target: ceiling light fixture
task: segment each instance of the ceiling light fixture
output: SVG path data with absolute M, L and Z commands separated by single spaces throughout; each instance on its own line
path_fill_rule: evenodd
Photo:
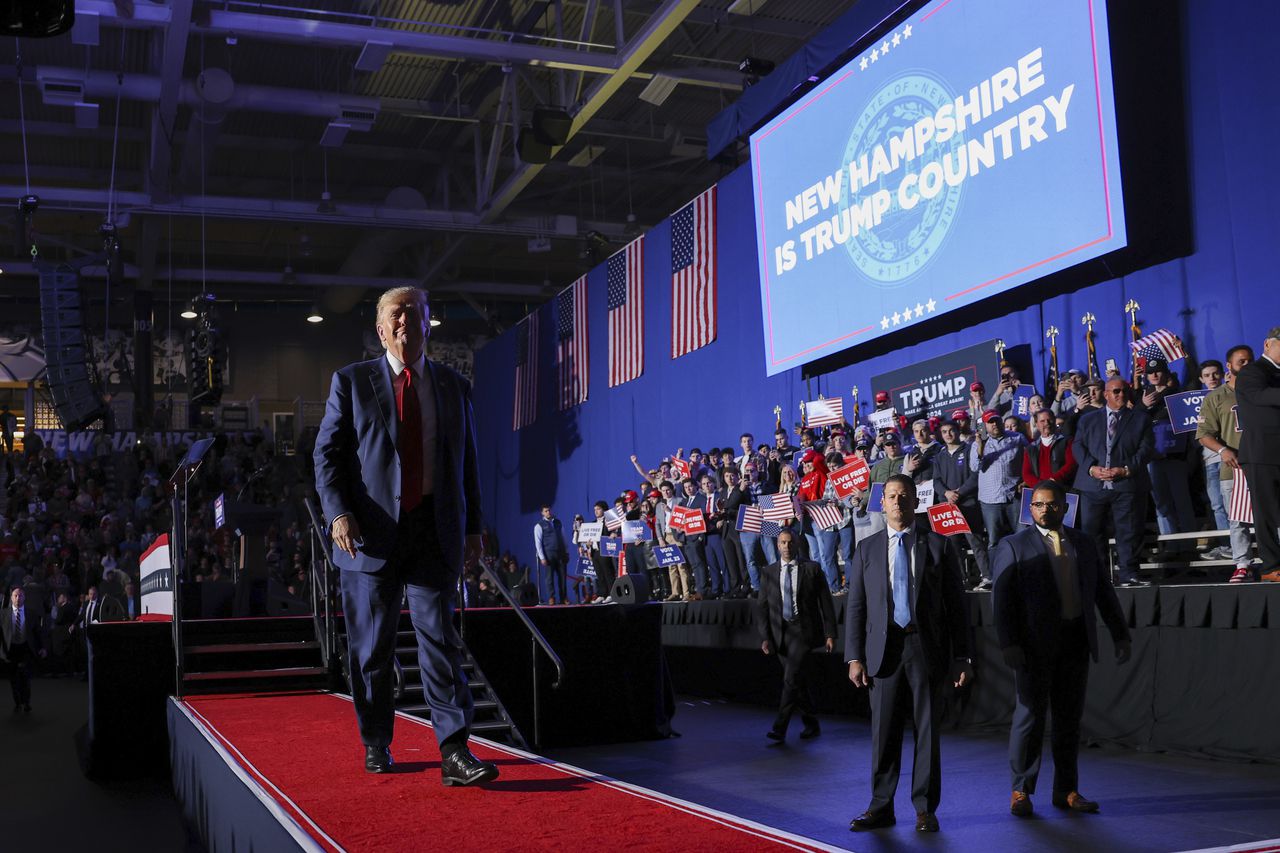
M 307 322 L 315 324 L 323 322 L 324 318 L 319 309 L 317 304 L 313 303 L 310 308 L 306 320 Z

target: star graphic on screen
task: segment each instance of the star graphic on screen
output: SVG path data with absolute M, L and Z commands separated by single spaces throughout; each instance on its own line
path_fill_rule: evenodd
M 892 316 L 892 322 L 894 326 L 899 325 L 901 314 L 895 311 L 895 312 Z
M 925 309 L 924 305 L 917 303 L 914 310 L 915 312 L 915 316 L 918 318 L 923 316 Z
M 910 320 L 912 312 L 912 308 L 908 305 L 903 312 L 904 320 Z
M 910 39 L 912 32 L 912 25 L 907 25 L 904 29 L 902 35 L 904 39 Z
M 878 49 L 873 49 L 870 54 L 870 62 L 875 63 L 878 59 Z
M 891 41 L 893 47 L 898 47 L 902 38 L 900 34 L 896 33 Z
M 889 43 L 886 39 L 886 41 L 882 42 L 881 48 L 880 48 L 882 55 L 886 55 L 889 50 Z
M 869 62 L 868 58 L 865 56 L 863 56 L 860 62 L 860 66 L 861 70 L 866 70 L 868 66 Z
M 936 301 L 932 298 L 926 303 L 927 311 L 931 313 L 935 311 L 936 305 Z
M 882 317 L 881 323 L 882 329 L 888 329 L 890 325 L 890 319 L 887 315 Z

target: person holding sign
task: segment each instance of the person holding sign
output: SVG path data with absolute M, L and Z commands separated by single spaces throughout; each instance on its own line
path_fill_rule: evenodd
M 1130 638 L 1123 611 L 1092 539 L 1062 524 L 1067 509 L 1066 490 L 1056 481 L 1044 481 L 1035 487 L 1031 507 L 1034 524 L 1003 540 L 991 554 L 994 574 L 993 610 L 998 640 L 1005 662 L 1014 672 L 1016 703 L 1010 737 L 1010 763 L 1012 774 L 1011 814 L 1025 818 L 1033 813 L 1031 796 L 1035 793 L 1047 714 L 1052 713 L 1051 747 L 1054 761 L 1053 805 L 1079 812 L 1097 812 L 1100 806 L 1078 792 L 1078 748 L 1090 657 L 1098 659 L 1095 607 L 1111 634 L 1119 664 L 1130 659 Z
M 978 501 L 978 476 L 968 463 L 973 446 L 963 440 L 958 425 L 953 421 L 945 421 L 940 428 L 943 445 L 934 463 L 934 493 L 942 501 L 955 504 L 966 520 L 969 530 L 963 534 L 974 555 L 978 574 L 975 579 L 967 572 L 962 573 L 974 587 L 984 583 L 989 586 L 991 578 L 985 537 L 981 523 L 981 513 Z
M 791 716 L 799 709 L 804 727 L 800 735 L 801 739 L 812 739 L 821 733 L 809 688 L 807 668 L 811 649 L 822 645 L 828 653 L 835 648 L 836 623 L 833 602 L 824 577 L 817 563 L 800 559 L 796 536 L 791 530 L 783 529 L 777 539 L 780 560 L 764 567 L 761 574 L 761 593 L 757 600 L 758 620 L 761 632 L 761 650 L 766 655 L 776 655 L 783 668 L 783 684 L 778 713 L 767 735 L 771 740 L 784 741 Z
M 1206 451 L 1215 453 L 1219 459 L 1217 475 L 1208 486 L 1220 490 L 1224 505 L 1231 506 L 1236 479 L 1235 474 L 1240 467 L 1239 452 L 1241 434 L 1236 414 L 1236 376 L 1255 358 L 1252 348 L 1246 345 L 1237 345 L 1227 352 L 1226 362 L 1230 372 L 1224 383 L 1210 392 L 1202 403 L 1196 437 Z M 1250 538 L 1247 524 L 1237 521 L 1229 521 L 1231 555 L 1235 568 L 1229 583 L 1243 583 L 1251 578 Z
M 1190 532 L 1196 529 L 1189 485 L 1191 471 L 1188 462 L 1189 443 L 1185 434 L 1178 434 L 1173 429 L 1166 397 L 1179 391 L 1178 381 L 1171 373 L 1167 362 L 1160 359 L 1152 359 L 1147 362 L 1141 396 L 1134 404 L 1135 409 L 1147 412 L 1151 419 L 1154 438 L 1153 455 L 1147 466 L 1155 505 L 1159 532 L 1163 534 Z
M 855 832 L 894 825 L 894 795 L 897 787 L 906 714 L 913 717 L 914 755 L 911 796 L 917 815 L 916 830 L 935 833 L 940 828 L 935 814 L 941 794 L 940 745 L 941 692 L 946 683 L 960 688 L 971 680 L 968 616 L 954 547 L 916 516 L 916 486 L 908 475 L 891 476 L 884 489 L 884 513 L 888 527 L 859 544 L 850 567 L 845 629 L 845 656 L 854 687 L 869 687 L 872 722 L 872 797 L 868 808 L 849 824 Z

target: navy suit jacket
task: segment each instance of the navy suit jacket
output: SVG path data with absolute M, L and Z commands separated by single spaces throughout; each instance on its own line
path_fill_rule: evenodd
M 828 637 L 834 639 L 836 635 L 836 619 L 829 587 L 818 563 L 811 561 L 798 560 L 796 599 L 801 632 L 807 646 L 811 648 L 822 645 Z M 782 606 L 781 560 L 764 566 L 760 573 L 760 593 L 756 603 L 761 639 L 769 642 L 774 653 L 781 651 L 784 634 Z
M 912 612 L 929 664 L 930 678 L 939 678 L 948 672 L 951 659 L 968 656 L 969 624 L 956 552 L 947 539 L 929 529 L 927 525 L 916 522 L 914 556 L 916 575 Z M 892 622 L 887 529 L 882 529 L 859 543 L 854 552 L 847 596 L 845 634 L 845 661 L 860 660 L 871 677 L 879 676 L 884 665 L 888 626 Z M 890 661 L 888 667 L 897 666 L 897 661 Z
M 1030 660 L 1044 659 L 1054 651 L 1061 619 L 1061 599 L 1047 544 L 1036 526 L 1032 525 L 999 542 L 991 557 L 994 578 L 993 609 L 1000 648 L 1021 647 Z M 1076 552 L 1079 595 L 1091 657 L 1097 661 L 1096 613 L 1100 612 L 1114 641 L 1129 639 L 1129 633 L 1117 596 L 1106 571 L 1102 567 L 1094 541 L 1070 528 L 1062 527 L 1063 535 Z
M 335 372 L 314 452 L 317 489 L 325 517 L 331 522 L 342 514 L 354 514 L 363 541 L 354 559 L 336 548 L 332 560 L 340 569 L 374 573 L 383 567 L 394 552 L 400 508 L 400 462 L 397 450 L 398 424 L 390 365 L 385 356 L 353 364 Z M 437 534 L 447 570 L 461 573 L 466 535 L 481 533 L 482 521 L 474 418 L 469 383 L 452 369 L 427 360 L 435 400 L 437 431 L 433 492 Z
M 1110 467 L 1130 467 L 1130 477 L 1114 480 L 1114 492 L 1148 491 L 1150 487 L 1146 466 L 1153 456 L 1154 440 L 1150 415 L 1140 410 L 1125 408 L 1120 410 L 1120 418 L 1110 457 Z M 1107 458 L 1107 432 L 1108 410 L 1106 406 L 1083 415 L 1078 422 L 1072 450 L 1079 466 L 1074 483 L 1075 490 L 1086 493 L 1102 492 L 1102 482 L 1089 474 L 1092 466 L 1104 466 Z
M 1252 464 L 1280 465 L 1280 370 L 1263 357 L 1241 369 L 1235 381 L 1239 423 L 1242 430 L 1240 438 L 1240 460 Z
M 14 630 L 12 604 L 6 603 L 0 611 L 0 659 L 10 660 L 10 648 L 14 641 Z M 23 629 L 24 641 L 30 654 L 37 654 L 44 648 L 35 622 L 35 616 L 32 611 L 24 606 Z

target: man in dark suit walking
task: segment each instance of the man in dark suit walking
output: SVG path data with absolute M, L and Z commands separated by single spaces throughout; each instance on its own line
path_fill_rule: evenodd
M 389 748 L 393 732 L 393 656 L 402 600 L 406 597 L 417 642 L 424 693 L 442 755 L 442 780 L 445 785 L 468 785 L 497 778 L 497 767 L 474 757 L 466 745 L 475 706 L 461 664 L 461 641 L 453 621 L 457 581 L 465 563 L 471 564 L 482 555 L 480 494 L 474 419 L 469 384 L 453 370 L 424 358 L 430 313 L 426 292 L 411 286 L 387 290 L 378 300 L 376 330 L 386 351 L 383 357 L 350 365 L 335 373 L 314 452 L 316 484 L 326 519 L 330 520 L 334 562 L 341 571 L 341 590 L 348 637 L 352 694 L 368 772 L 389 773 L 393 763 Z
M 1241 443 L 1239 455 L 1250 494 L 1259 554 L 1263 563 L 1261 580 L 1280 583 L 1280 539 L 1276 533 L 1280 522 L 1280 325 L 1269 330 L 1263 346 L 1262 357 L 1242 369 L 1235 380 Z
M 11 687 L 14 703 L 14 712 L 21 710 L 29 714 L 31 710 L 31 661 L 36 657 L 44 658 L 47 654 L 42 643 L 34 615 L 27 612 L 24 590 L 19 586 L 11 590 L 8 605 L 0 613 L 0 657 L 9 663 Z
M 1001 541 L 992 555 L 994 580 L 993 607 L 998 640 L 1006 663 L 1014 670 L 1016 701 L 1009 748 L 1013 792 L 1010 809 L 1015 816 L 1031 816 L 1048 711 L 1053 713 L 1051 745 L 1054 762 L 1053 805 L 1081 812 L 1097 812 L 1098 804 L 1078 794 L 1078 748 L 1090 657 L 1098 659 L 1095 607 L 1110 632 L 1120 664 L 1130 659 L 1130 637 L 1118 599 L 1092 539 L 1063 525 L 1067 505 L 1065 489 L 1054 481 L 1037 484 L 1030 503 L 1034 524 Z
M 1082 416 L 1077 426 L 1073 448 L 1078 465 L 1074 486 L 1081 495 L 1082 530 L 1095 542 L 1101 540 L 1105 516 L 1109 512 L 1114 525 L 1117 553 L 1118 585 L 1135 587 L 1147 586 L 1137 575 L 1143 538 L 1148 496 L 1151 487 L 1146 465 L 1152 457 L 1154 440 L 1150 417 L 1145 412 L 1127 407 L 1131 388 L 1123 379 L 1116 377 L 1105 382 L 1105 405 Z
M 863 540 L 855 551 L 849 581 L 845 629 L 845 653 L 851 682 L 857 687 L 870 687 L 873 777 L 871 802 L 866 811 L 851 821 L 850 830 L 868 830 L 895 824 L 893 802 L 900 771 L 903 734 L 907 713 L 912 715 L 914 738 L 912 801 L 917 814 L 917 831 L 938 832 L 936 814 L 941 788 L 939 725 L 944 682 L 960 688 L 971 679 L 967 617 L 957 556 L 952 544 L 916 519 L 916 487 L 910 476 L 895 474 L 886 483 L 883 501 L 887 528 Z
M 833 602 L 824 576 L 818 563 L 799 559 L 794 532 L 784 529 L 778 536 L 779 561 L 763 567 L 760 578 L 761 594 L 756 602 L 762 637 L 761 649 L 765 655 L 776 654 L 783 667 L 783 684 L 778 714 L 767 737 L 783 742 L 791 716 L 798 708 L 804 726 L 800 738 L 809 739 L 821 734 L 810 693 L 806 671 L 811 649 L 823 645 L 828 653 L 835 647 L 836 623 Z

